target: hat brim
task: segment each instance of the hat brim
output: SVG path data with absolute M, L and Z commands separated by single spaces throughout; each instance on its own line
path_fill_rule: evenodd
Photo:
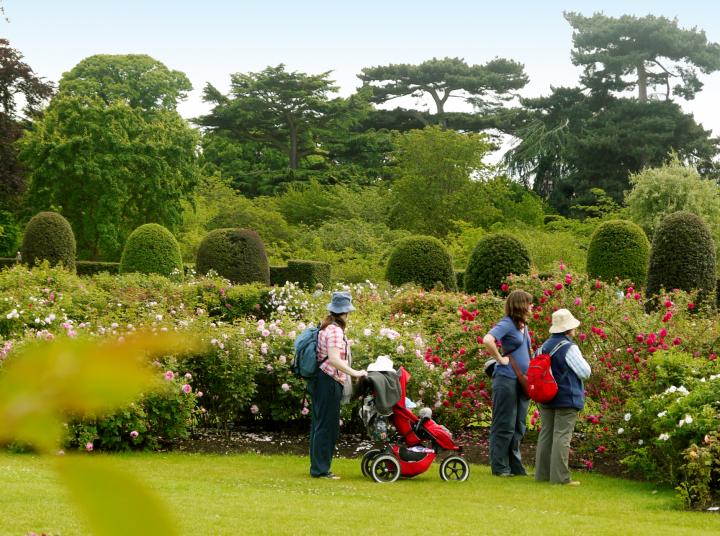
M 328 311 L 333 313 L 340 314 L 351 312 L 355 310 L 355 307 L 351 304 L 342 307 L 336 308 L 333 307 L 332 304 L 328 304 L 326 308 L 327 308 Z
M 573 319 L 563 324 L 556 326 L 551 326 L 549 330 L 550 334 L 555 334 L 564 333 L 568 331 L 576 328 L 580 326 L 580 321 L 574 318 Z

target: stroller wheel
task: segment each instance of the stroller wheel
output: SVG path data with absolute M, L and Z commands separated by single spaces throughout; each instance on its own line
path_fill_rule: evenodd
M 440 476 L 443 481 L 465 481 L 469 476 L 469 466 L 465 459 L 459 456 L 452 455 L 443 460 L 440 466 Z
M 373 479 L 374 480 L 379 483 L 390 483 L 396 481 L 400 475 L 400 464 L 393 455 L 384 454 L 378 456 L 373 460 L 370 472 Z
M 361 468 L 362 474 L 366 477 L 371 478 L 371 473 L 372 463 L 374 459 L 377 455 L 381 453 L 381 449 L 371 449 L 364 454 L 361 463 Z

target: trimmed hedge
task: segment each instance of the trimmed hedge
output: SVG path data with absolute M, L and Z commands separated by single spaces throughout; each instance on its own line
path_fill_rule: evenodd
M 289 282 L 288 267 L 286 266 L 270 266 L 270 284 L 272 285 L 283 286 L 288 280 Z
M 216 229 L 207 234 L 198 248 L 196 267 L 197 272 L 203 275 L 212 270 L 235 283 L 244 283 L 259 282 L 270 285 L 270 273 L 266 251 L 263 243 L 257 232 L 247 229 Z
M 17 262 L 15 258 L 6 258 L 2 257 L 1 259 L 0 257 L 0 269 L 1 269 L 5 267 L 10 267 L 14 266 Z
M 632 222 L 624 220 L 613 220 L 601 224 L 592 235 L 589 246 L 586 264 L 587 275 L 607 281 L 612 281 L 616 278 L 632 281 L 636 285 L 644 285 L 647 278 L 647 273 L 650 249 L 650 244 L 642 228 Z
M 465 270 L 455 270 L 455 274 L 457 287 L 459 289 L 464 289 L 464 284 Z
M 130 273 L 135 272 L 149 274 L 153 273 L 165 276 L 175 275 L 179 277 L 183 276 L 184 270 L 180 248 L 173 234 L 167 229 L 161 225 L 152 223 L 142 225 L 134 230 L 128 238 L 121 257 L 119 269 L 120 273 Z
M 476 245 L 471 255 L 465 273 L 465 290 L 469 293 L 480 293 L 490 290 L 498 290 L 509 274 L 517 275 L 530 273 L 530 255 L 527 249 L 518 239 L 511 235 L 503 233 L 497 233 L 484 236 Z
M 392 284 L 397 286 L 410 282 L 415 283 L 428 290 L 434 288 L 438 282 L 447 290 L 457 290 L 457 285 L 451 257 L 444 245 L 436 238 L 428 236 L 411 236 L 398 241 L 390 255 L 386 270 L 386 279 Z
M 317 283 L 321 283 L 325 288 L 329 288 L 331 281 L 331 265 L 325 262 L 298 260 L 288 260 L 288 264 L 286 274 L 287 280 L 296 283 L 305 288 L 313 288 Z
M 38 261 L 47 260 L 52 266 L 61 264 L 70 271 L 75 271 L 76 243 L 72 229 L 68 221 L 61 214 L 54 212 L 40 212 L 31 219 L 26 226 L 21 247 L 22 261 L 32 267 Z
M 658 294 L 662 289 L 671 290 L 676 288 L 687 291 L 699 289 L 698 302 L 712 302 L 715 294 L 716 276 L 716 255 L 714 242 L 707 224 L 697 215 L 683 211 L 667 215 L 656 228 L 653 239 L 648 274 L 647 295 L 652 296 Z
M 77 261 L 76 266 L 77 274 L 83 276 L 90 276 L 105 272 L 112 274 L 118 274 L 119 272 L 120 263 L 116 262 L 83 261 Z

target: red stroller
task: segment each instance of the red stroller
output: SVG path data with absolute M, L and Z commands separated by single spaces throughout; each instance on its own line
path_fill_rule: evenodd
M 435 459 L 444 456 L 439 469 L 441 479 L 447 481 L 465 481 L 469 476 L 469 465 L 462 456 L 462 447 L 454 443 L 450 432 L 427 416 L 420 418 L 405 407 L 406 387 L 410 374 L 401 366 L 397 373 L 400 385 L 401 397 L 392 408 L 392 413 L 386 417 L 379 414 L 375 407 L 373 394 L 366 396 L 360 414 L 371 438 L 383 443 L 381 448 L 373 448 L 365 453 L 362 459 L 361 468 L 363 475 L 381 483 L 395 482 L 399 477 L 412 477 L 423 473 L 428 470 Z M 388 432 L 388 425 L 395 430 L 394 434 Z M 424 441 L 430 441 L 431 448 L 427 447 Z

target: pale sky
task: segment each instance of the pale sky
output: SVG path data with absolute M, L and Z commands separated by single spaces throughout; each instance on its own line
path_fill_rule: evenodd
M 522 61 L 531 81 L 521 93 L 525 96 L 547 95 L 551 86 L 576 85 L 581 71 L 570 63 L 571 31 L 561 12 L 578 11 L 588 16 L 597 10 L 611 16 L 626 14 L 677 17 L 681 27 L 704 29 L 710 41 L 720 42 L 720 1 L 586 1 L 526 0 L 510 2 L 457 0 L 445 3 L 435 0 L 338 2 L 319 0 L 293 1 L 217 0 L 3 0 L 10 22 L 0 21 L 0 36 L 6 37 L 38 74 L 55 82 L 82 59 L 95 54 L 145 53 L 188 75 L 195 89 L 178 109 L 188 119 L 208 111 L 200 96 L 206 81 L 227 92 L 230 73 L 263 70 L 266 66 L 285 63 L 288 69 L 310 73 L 330 71 L 345 96 L 361 85 L 355 75 L 364 67 L 392 63 L 418 63 L 433 57 L 461 57 L 471 64 L 481 64 L 497 56 Z M 700 123 L 720 135 L 720 72 L 702 78 L 706 87 L 693 102 L 678 101 L 686 111 L 692 112 Z

